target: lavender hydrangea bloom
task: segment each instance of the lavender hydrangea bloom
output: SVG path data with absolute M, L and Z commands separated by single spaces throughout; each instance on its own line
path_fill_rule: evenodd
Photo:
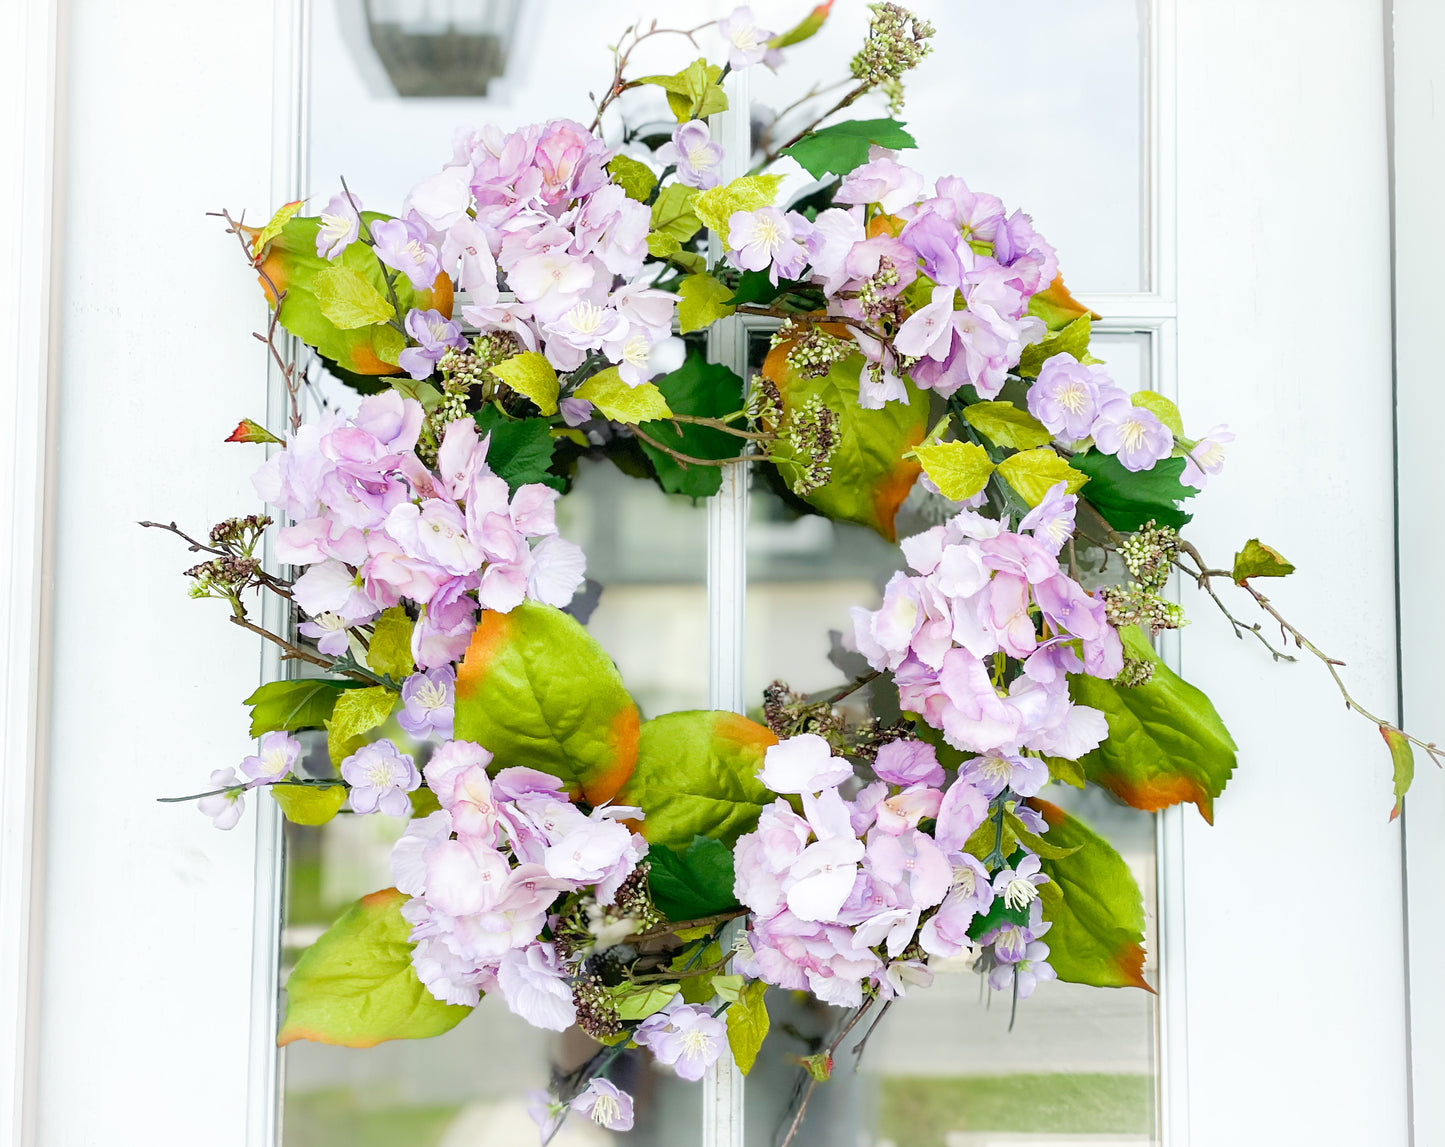
M 815 734 L 801 734 L 768 747 L 764 755 L 764 764 L 757 774 L 760 781 L 773 792 L 792 794 L 816 794 L 828 787 L 840 784 L 854 775 L 852 767 L 844 758 L 835 758 L 829 745 L 822 737 Z
M 1042 500 L 1020 521 L 1019 530 L 1031 531 L 1035 539 L 1052 553 L 1057 554 L 1074 532 L 1077 496 L 1067 493 L 1067 483 L 1061 480 L 1049 489 Z
M 724 157 L 724 150 L 721 145 L 711 139 L 707 124 L 699 120 L 693 120 L 678 126 L 668 143 L 657 150 L 656 158 L 663 163 L 674 165 L 679 182 L 692 187 L 707 189 L 718 186 L 720 179 L 719 169 Z
M 729 65 L 734 70 L 742 70 L 766 61 L 772 63 L 771 57 L 780 55 L 769 47 L 768 42 L 775 34 L 758 26 L 749 6 L 742 6 L 717 21 L 717 29 L 728 45 Z
M 774 285 L 782 278 L 797 278 L 807 264 L 808 252 L 805 243 L 811 227 L 805 217 L 796 212 L 785 212 L 775 207 L 763 207 L 750 212 L 742 211 L 733 213 L 729 220 L 728 245 L 731 249 L 728 257 L 739 269 L 757 271 L 767 269 Z
M 218 829 L 229 830 L 237 824 L 244 809 L 244 799 L 234 769 L 227 768 L 213 771 L 210 775 L 210 783 L 215 788 L 228 790 L 200 798 L 196 803 L 199 811 L 212 819 L 213 826 Z
M 913 740 L 900 740 L 887 743 L 879 749 L 874 764 L 874 773 L 882 779 L 900 785 L 911 785 L 918 784 L 938 786 L 944 782 L 944 772 L 938 761 L 935 748 L 926 742 Z
M 1173 434 L 1152 412 L 1142 407 L 1117 402 L 1106 404 L 1093 425 L 1092 432 L 1097 447 L 1101 452 L 1114 455 L 1125 469 L 1135 472 L 1151 469 L 1156 463 L 1170 455 L 1174 444 Z
M 570 1101 L 570 1107 L 574 1110 L 583 1113 L 597 1125 L 611 1131 L 627 1131 L 632 1129 L 634 1121 L 633 1100 L 630 1094 L 618 1088 L 608 1080 L 594 1077 L 585 1089 Z
M 358 238 L 360 222 L 357 206 L 353 206 L 351 198 L 344 193 L 333 197 L 322 211 L 320 216 L 321 224 L 316 235 L 316 253 L 319 258 L 334 259 L 340 256 L 348 246 Z
M 675 1005 L 645 1019 L 632 1035 L 636 1043 L 651 1049 L 657 1060 L 672 1067 L 679 1077 L 691 1081 L 698 1081 L 719 1057 L 726 1042 L 726 1028 L 722 1021 L 712 1016 L 707 1008 L 696 1005 Z
M 300 634 L 316 640 L 319 652 L 331 656 L 338 656 L 345 652 L 349 644 L 349 628 L 345 619 L 334 612 L 324 611 L 314 618 L 299 625 Z
M 402 728 L 415 737 L 424 738 L 434 734 L 445 740 L 453 736 L 455 681 L 455 671 L 449 666 L 441 666 L 411 676 L 403 683 L 401 695 L 405 707 L 397 719 Z
M 302 747 L 300 741 L 280 729 L 265 734 L 260 741 L 260 750 L 258 754 L 243 758 L 241 769 L 252 780 L 247 787 L 279 781 L 292 771 L 300 755 Z
M 1028 411 L 1056 437 L 1064 441 L 1075 441 L 1089 436 L 1099 411 L 1102 385 L 1109 384 L 1108 376 L 1098 366 L 1081 364 L 1071 353 L 1063 352 L 1045 360 L 1027 396 Z
M 997 796 L 1007 787 L 1022 798 L 1036 795 L 1049 781 L 1048 769 L 1045 762 L 1035 757 L 1026 757 L 1005 753 L 991 753 L 975 757 L 965 763 L 960 776 L 965 777 L 991 799 Z
M 412 378 L 418 380 L 427 378 L 449 348 L 466 348 L 467 342 L 459 324 L 448 319 L 435 309 L 421 310 L 414 307 L 405 318 L 405 331 L 420 345 L 402 350 L 397 360 L 400 367 L 408 371 Z
M 1005 991 L 1016 985 L 1017 998 L 1026 999 L 1031 995 L 1040 981 L 1057 980 L 1057 973 L 1047 961 L 1050 949 L 1044 942 L 1035 940 L 1027 943 L 1018 959 L 1013 961 L 1002 961 L 994 966 L 989 975 L 990 987 L 996 991 Z
M 370 228 L 377 257 L 385 264 L 403 273 L 414 288 L 424 290 L 431 287 L 441 271 L 438 253 L 427 240 L 427 230 L 419 220 L 390 219 L 373 223 Z
M 421 778 L 410 756 L 400 753 L 393 741 L 382 739 L 363 746 L 343 761 L 340 769 L 342 777 L 351 786 L 350 799 L 352 809 L 359 814 L 368 814 L 380 811 L 392 816 L 405 817 L 410 815 L 411 804 L 407 794 L 419 787 Z
M 1225 446 L 1237 437 L 1224 426 L 1220 425 L 1213 428 L 1186 451 L 1186 466 L 1180 476 L 1180 484 L 1202 490 L 1207 480 L 1206 475 L 1216 475 L 1222 471 L 1225 457 Z

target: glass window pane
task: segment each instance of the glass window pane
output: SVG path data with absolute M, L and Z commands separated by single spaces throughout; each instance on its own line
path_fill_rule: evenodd
M 1148 332 L 1099 330 L 1095 329 L 1090 340 L 1090 353 L 1102 360 L 1105 368 L 1115 383 L 1129 393 L 1153 388 L 1152 339 Z
M 965 961 L 934 961 L 936 981 L 892 1006 L 869 1039 L 858 1073 L 846 1043 L 832 1075 L 811 1097 L 796 1147 L 991 1147 L 995 1144 L 1147 1144 L 1155 1142 L 1157 998 L 1138 989 L 1105 989 L 1047 981 L 1019 1006 L 1010 1032 L 1010 996 L 992 995 Z M 900 552 L 870 530 L 798 512 L 760 473 L 755 475 L 749 528 L 747 688 L 752 699 L 775 677 L 804 692 L 830 691 L 847 678 L 830 659 L 831 631 L 850 631 L 849 606 L 877 607 L 886 579 L 902 565 Z M 747 1087 L 747 1147 L 772 1147 L 781 1121 L 789 1118 L 805 1077 L 795 1059 L 825 1047 L 846 1011 L 775 990 L 768 995 L 774 1025 Z M 1119 849 L 1143 891 L 1146 913 L 1146 979 L 1155 984 L 1155 817 L 1123 806 L 1100 790 L 1050 785 L 1043 796 L 1080 817 Z M 1108 362 L 1118 384 L 1132 391 L 1149 385 L 1150 340 L 1148 334 L 1110 332 L 1097 335 L 1093 349 Z M 915 490 L 898 516 L 899 537 L 921 531 L 946 517 L 951 505 Z M 753 338 L 754 362 L 766 351 L 767 335 Z
M 1009 209 L 1022 208 L 1059 252 L 1063 274 L 1074 291 L 1119 292 L 1147 290 L 1145 40 L 1147 4 L 1142 0 L 1031 0 L 1026 4 L 999 5 L 996 0 L 912 0 L 906 6 L 930 20 L 937 29 L 933 52 L 905 79 L 906 103 L 899 117 L 921 145 L 905 157 L 931 180 L 942 175 L 961 175 L 972 189 L 1001 195 Z M 861 4 L 836 5 L 818 36 L 792 50 L 791 62 L 774 75 L 761 68 L 752 70 L 754 100 L 775 109 L 788 106 L 815 80 L 822 86 L 847 76 L 847 63 L 863 39 L 869 9 Z M 882 99 L 867 97 L 845 115 L 864 119 L 889 114 Z M 793 116 L 783 126 L 795 130 L 808 121 Z

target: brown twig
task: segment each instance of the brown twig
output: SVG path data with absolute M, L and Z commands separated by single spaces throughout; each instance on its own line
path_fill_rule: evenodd
M 844 95 L 841 99 L 799 131 L 780 147 L 769 149 L 754 170 L 760 171 L 776 160 L 783 151 L 799 142 L 806 136 L 814 131 L 830 116 L 846 108 L 871 89 L 871 85 L 865 82 L 859 84 Z
M 759 433 L 738 429 L 719 419 L 675 413 L 669 416 L 669 421 L 709 427 L 740 438 L 759 441 L 771 441 L 776 439 L 776 434 Z M 681 426 L 677 426 L 679 435 L 683 433 Z
M 722 467 L 749 460 L 747 456 L 741 456 L 723 459 L 711 459 L 701 458 L 684 453 L 667 446 L 653 438 L 637 426 L 633 426 L 632 431 L 639 439 L 672 457 L 684 466 L 691 465 L 700 465 Z
M 778 1147 L 789 1147 L 801 1126 L 809 1101 L 819 1080 L 809 1072 L 808 1082 L 800 1103 L 788 1130 Z M 875 1001 L 872 997 L 863 1003 L 843 1025 L 828 1047 L 826 1053 L 830 1067 L 834 1055 L 844 1041 Z
M 655 19 L 647 30 L 639 33 L 635 24 L 624 29 L 617 47 L 613 48 L 614 74 L 608 89 L 600 103 L 596 103 L 596 113 L 589 130 L 594 134 L 598 133 L 604 113 L 616 99 L 636 83 L 624 80 L 624 73 L 633 51 L 644 41 L 656 35 L 676 34 L 684 36 L 697 48 L 695 34 L 717 21 L 708 21 L 690 30 L 659 28 Z M 632 42 L 623 47 L 623 43 L 630 34 Z
M 748 908 L 737 909 L 689 920 L 670 922 L 641 933 L 631 935 L 626 939 L 634 943 L 675 934 L 680 930 L 711 927 L 736 919 L 747 914 Z
M 858 678 L 821 701 L 823 704 L 832 705 L 836 704 L 881 676 L 881 671 L 874 670 Z
M 180 529 L 174 521 L 168 524 L 148 521 L 142 521 L 137 524 L 145 528 L 157 528 L 174 534 L 186 542 L 190 552 L 207 553 L 223 557 L 233 556 L 227 551 L 200 543 Z M 263 569 L 257 568 L 255 576 L 264 586 L 280 596 L 289 599 L 293 596 L 289 589 L 293 583 L 270 574 Z

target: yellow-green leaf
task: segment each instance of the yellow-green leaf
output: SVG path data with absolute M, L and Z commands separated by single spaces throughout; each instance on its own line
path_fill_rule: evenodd
M 684 334 L 703 329 L 712 324 L 716 319 L 732 315 L 736 308 L 726 303 L 732 297 L 733 291 L 710 274 L 704 273 L 687 276 L 678 287 L 681 299 L 678 309 L 680 332 Z
M 549 416 L 556 413 L 559 385 L 555 370 L 544 356 L 537 352 L 525 352 L 513 356 L 490 368 L 490 372 L 501 380 L 513 390 L 532 400 L 543 414 Z
M 700 58 L 675 75 L 651 75 L 640 78 L 634 83 L 661 86 L 666 93 L 669 106 L 679 123 L 701 118 L 728 109 L 727 97 L 718 83 L 722 73 L 721 67 L 709 64 Z
M 366 734 L 387 720 L 398 697 L 397 693 L 383 686 L 367 688 L 347 690 L 338 697 L 330 719 L 326 722 L 328 750 L 332 763 L 338 765 L 369 740 Z
M 348 787 L 340 784 L 325 786 L 280 784 L 267 787 L 287 820 L 300 825 L 319 826 L 333 819 L 347 799 Z
M 1293 572 L 1295 567 L 1276 550 L 1255 538 L 1249 540 L 1235 556 L 1232 571 L 1233 580 L 1242 585 L 1249 577 L 1283 577 Z
M 1143 390 L 1134 393 L 1131 397 L 1132 405 L 1148 410 L 1156 416 L 1162 424 L 1169 428 L 1176 437 L 1182 437 L 1184 433 L 1181 416 L 1176 404 L 1171 400 L 1163 395 L 1151 390 Z
M 615 367 L 608 367 L 583 383 L 575 393 L 575 397 L 591 402 L 608 420 L 630 424 L 668 417 L 672 413 L 663 395 L 656 385 L 646 381 L 632 388 L 621 380 Z
M 296 200 L 283 205 L 256 236 L 252 244 L 252 256 L 259 256 L 265 248 L 284 228 L 287 222 L 297 214 L 305 200 Z
M 429 1038 L 450 1030 L 470 1013 L 471 1007 L 447 1004 L 434 997 L 417 976 L 411 961 L 410 925 L 399 912 L 407 897 L 392 887 L 357 901 L 300 957 L 286 984 L 286 1015 L 276 1042 L 282 1046 L 301 1039 L 362 1049 L 390 1039 Z
M 1091 317 L 1086 313 L 1057 330 L 1052 330 L 1040 342 L 1024 347 L 1016 373 L 1025 378 L 1033 378 L 1038 376 L 1043 363 L 1058 354 L 1067 353 L 1080 362 L 1097 361 L 1089 356 L 1088 351 L 1091 334 Z
M 1074 469 L 1050 448 L 1037 448 L 1014 454 L 999 464 L 998 472 L 1030 507 L 1037 506 L 1051 487 L 1062 480 L 1067 482 L 1066 493 L 1076 493 L 1089 480 L 1087 476 Z
M 964 408 L 963 419 L 998 446 L 1024 450 L 1047 445 L 1053 436 L 1040 422 L 1027 412 L 1006 401 L 979 402 Z
M 778 187 L 784 177 L 779 174 L 741 176 L 727 184 L 700 192 L 692 204 L 693 211 L 703 224 L 721 237 L 725 246 L 729 228 L 728 223 L 732 214 L 741 211 L 751 211 L 774 203 Z
M 977 444 L 957 441 L 918 446 L 914 452 L 928 477 L 944 497 L 956 501 L 966 499 L 980 492 L 986 485 L 995 468 L 986 451 Z
M 673 982 L 649 987 L 638 985 L 621 985 L 613 990 L 613 1001 L 619 1017 L 624 1020 L 642 1020 L 666 1007 L 679 993 L 679 986 Z
M 651 221 L 651 233 L 648 240 L 650 252 L 661 257 L 669 255 L 670 251 L 654 249 L 654 240 L 660 245 L 664 244 L 663 236 L 669 236 L 679 244 L 686 242 L 692 238 L 703 225 L 694 208 L 699 191 L 679 183 L 672 183 L 662 189 L 652 206 Z
M 614 183 L 621 187 L 629 198 L 645 203 L 657 183 L 657 177 L 647 165 L 624 154 L 618 154 L 606 165 Z
M 728 1040 L 734 1059 L 744 1076 L 751 1071 L 770 1025 L 765 999 L 767 984 L 760 980 L 753 980 L 744 987 L 736 1001 L 729 1006 L 726 1013 Z
M 390 677 L 398 683 L 414 672 L 414 664 L 411 652 L 413 623 L 403 606 L 397 605 L 386 610 L 376 619 L 366 659 L 373 672 Z
M 358 271 L 345 263 L 332 263 L 318 272 L 312 282 L 312 290 L 322 314 L 338 329 L 350 330 L 382 323 L 395 316 L 391 303 Z
M 1395 804 L 1390 814 L 1390 820 L 1396 819 L 1402 810 L 1404 798 L 1413 780 L 1414 770 L 1414 758 L 1413 749 L 1408 739 L 1402 731 L 1396 728 L 1382 725 L 1379 730 L 1389 749 L 1392 757 Z

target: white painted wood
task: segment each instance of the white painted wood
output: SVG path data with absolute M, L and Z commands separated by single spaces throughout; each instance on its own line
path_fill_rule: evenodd
M 1257 535 L 1289 556 L 1302 572 L 1273 588 L 1280 609 L 1339 659 L 1360 699 L 1389 713 L 1395 700 L 1390 268 L 1382 5 L 1350 0 L 1179 0 L 1177 33 L 1179 397 L 1190 427 L 1229 421 L 1239 435 L 1224 475 L 1212 483 L 1188 532 L 1213 563 L 1226 564 L 1244 539 Z M 1190 1147 L 1237 1147 L 1241 1144 L 1402 1144 L 1407 1143 L 1405 997 L 1399 831 L 1385 819 L 1391 804 L 1389 760 L 1372 725 L 1344 711 L 1322 666 L 1279 664 L 1234 638 L 1202 594 L 1184 595 L 1195 622 L 1182 636 L 1182 672 L 1212 697 L 1240 745 L 1240 766 L 1209 827 L 1185 809 L 1182 876 L 1186 915 Z
M 9 65 L 0 73 L 0 148 L 10 160 L 0 173 L 0 215 L 10 223 L 0 231 L 0 346 L 0 443 L 6 463 L 0 469 L 0 690 L 0 1142 L 25 1143 L 33 1105 L 34 989 L 41 866 L 37 856 L 42 836 L 48 657 L 48 469 L 52 421 L 51 257 L 57 68 L 57 1 L 38 0 L 0 8 L 0 33 L 8 47 Z
M 42 1145 L 104 1144 L 108 1147 L 239 1147 L 246 1137 L 255 857 L 255 799 L 240 827 L 222 834 L 192 807 L 157 804 L 153 798 L 202 790 L 212 769 L 234 765 L 251 749 L 241 699 L 256 686 L 260 643 L 228 624 L 220 603 L 188 601 L 181 571 L 195 560 L 175 539 L 134 525 L 139 518 L 172 518 L 195 530 L 258 505 L 248 480 L 260 454 L 221 441 L 240 417 L 266 412 L 264 349 L 249 336 L 264 320 L 265 306 L 236 244 L 206 212 L 223 206 L 263 216 L 271 206 L 273 5 L 267 0 L 205 5 L 164 0 L 71 0 L 65 6 L 62 187 L 58 202 L 58 436 L 55 485 L 53 701 L 50 728 L 44 941 L 40 995 L 36 1142 Z
M 1439 654 L 1445 632 L 1438 606 L 1438 589 L 1445 553 L 1439 528 L 1439 428 L 1445 424 L 1445 394 L 1439 382 L 1438 351 L 1430 344 L 1440 325 L 1432 304 L 1445 251 L 1445 223 L 1439 212 L 1438 189 L 1445 177 L 1445 108 L 1441 108 L 1439 88 L 1445 76 L 1445 7 L 1432 0 L 1395 0 L 1393 7 L 1393 149 L 1398 488 L 1398 541 L 1403 721 L 1417 734 L 1445 742 L 1445 723 L 1440 702 L 1445 693 L 1445 667 Z M 1416 763 L 1416 779 L 1403 813 L 1407 894 L 1413 1142 L 1421 1147 L 1445 1141 L 1445 980 L 1439 975 L 1445 947 L 1445 775 L 1420 755 Z

